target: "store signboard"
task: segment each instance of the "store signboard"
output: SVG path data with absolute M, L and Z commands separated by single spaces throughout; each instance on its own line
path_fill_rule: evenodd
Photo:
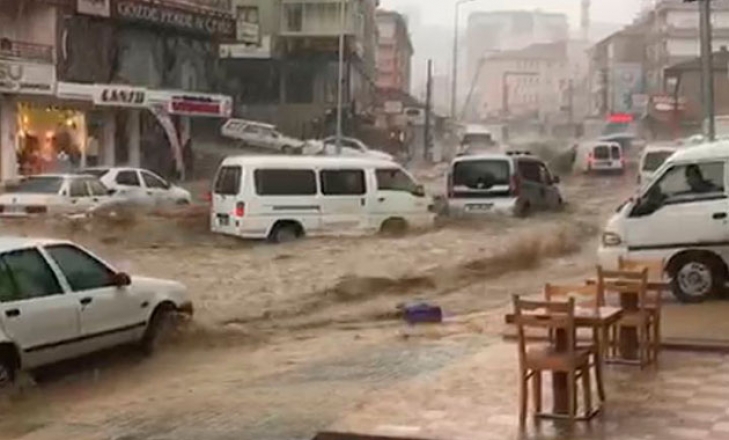
M 179 94 L 171 96 L 167 103 L 167 109 L 170 114 L 179 115 L 217 117 L 230 117 L 232 112 L 232 98 L 220 95 Z
M 624 113 L 638 113 L 639 109 L 634 105 L 633 98 L 634 95 L 642 94 L 643 90 L 643 74 L 642 65 L 638 63 L 616 63 L 613 68 L 612 73 L 613 96 L 612 97 L 612 108 L 613 112 Z
M 228 16 L 185 9 L 168 3 L 152 3 L 141 0 L 117 0 L 113 3 L 112 16 L 118 19 L 132 21 L 156 26 L 165 27 L 212 36 L 234 38 L 236 33 L 236 23 L 232 16 Z
M 56 73 L 55 66 L 51 64 L 43 64 L 11 60 L 0 60 L 0 92 L 6 93 L 35 94 L 45 95 L 54 93 L 56 84 Z
M 111 0 L 77 0 L 76 4 L 77 6 L 77 11 L 79 14 L 83 14 L 104 17 L 110 17 L 111 9 Z
M 105 85 L 96 87 L 93 94 L 93 101 L 95 105 L 102 106 L 129 107 L 147 107 L 147 90 L 143 88 L 135 87 L 112 85 Z

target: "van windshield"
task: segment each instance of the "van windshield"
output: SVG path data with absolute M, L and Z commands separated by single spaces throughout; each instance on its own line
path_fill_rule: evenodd
M 510 181 L 510 169 L 509 162 L 505 160 L 469 160 L 455 163 L 453 170 L 452 183 L 452 187 L 466 187 L 470 189 L 488 189 L 497 185 L 509 185 Z
M 600 160 L 610 159 L 610 151 L 608 147 L 604 145 L 601 145 L 594 148 L 594 158 Z
M 644 159 L 642 170 L 652 172 L 657 170 L 673 153 L 672 151 L 656 151 L 647 153 Z

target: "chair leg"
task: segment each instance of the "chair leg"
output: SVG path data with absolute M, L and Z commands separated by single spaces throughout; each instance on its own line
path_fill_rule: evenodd
M 595 369 L 595 373 L 596 385 L 599 399 L 601 403 L 605 402 L 606 396 L 604 387 L 603 374 L 603 364 L 604 362 L 600 356 L 595 356 L 595 363 L 594 367 Z
M 542 412 L 542 371 L 535 371 L 532 379 L 533 403 L 536 415 Z
M 568 372 L 568 390 L 569 408 L 568 412 L 569 422 L 572 423 L 575 421 L 576 409 L 576 373 L 574 369 Z
M 660 310 L 658 310 L 654 319 L 654 335 L 653 339 L 654 345 L 654 360 L 657 365 L 658 359 L 660 353 L 661 347 L 661 327 Z
M 590 368 L 587 364 L 583 369 L 582 376 L 583 398 L 585 409 L 585 417 L 590 417 L 592 410 L 592 398 L 591 385 Z
M 519 422 L 521 428 L 525 428 L 526 424 L 528 396 L 528 380 L 527 373 L 525 370 L 521 375 L 519 395 L 520 402 L 519 413 Z

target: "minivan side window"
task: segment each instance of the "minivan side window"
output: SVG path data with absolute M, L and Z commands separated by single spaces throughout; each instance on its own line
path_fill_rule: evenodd
M 242 173 L 241 167 L 237 166 L 225 166 L 220 169 L 214 187 L 214 193 L 220 195 L 237 195 L 240 188 L 240 181 Z
M 376 169 L 376 177 L 378 185 L 378 190 L 383 190 L 398 191 L 412 193 L 416 191 L 417 186 L 407 174 L 401 170 L 396 168 L 390 169 Z
M 519 172 L 522 178 L 527 181 L 541 183 L 541 178 L 540 167 L 538 162 L 525 160 L 520 160 L 517 165 Z
M 254 173 L 254 179 L 257 194 L 263 196 L 292 196 L 315 195 L 317 194 L 316 178 L 314 170 L 300 169 L 257 169 Z
M 641 199 L 641 203 L 636 206 L 631 215 L 636 216 L 647 215 L 655 211 L 662 206 L 668 204 L 684 203 L 721 198 L 725 198 L 724 178 L 725 166 L 724 162 L 708 162 L 697 164 L 684 164 L 671 167 L 652 185 Z
M 320 175 L 322 194 L 335 196 L 340 195 L 362 195 L 366 193 L 365 175 L 363 170 L 321 170 Z

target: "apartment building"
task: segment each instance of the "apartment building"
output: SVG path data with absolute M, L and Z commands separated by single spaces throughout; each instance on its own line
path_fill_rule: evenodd
M 378 32 L 377 65 L 377 87 L 383 89 L 396 89 L 408 93 L 410 92 L 412 75 L 411 64 L 414 51 L 405 18 L 398 12 L 378 10 L 376 16 Z

